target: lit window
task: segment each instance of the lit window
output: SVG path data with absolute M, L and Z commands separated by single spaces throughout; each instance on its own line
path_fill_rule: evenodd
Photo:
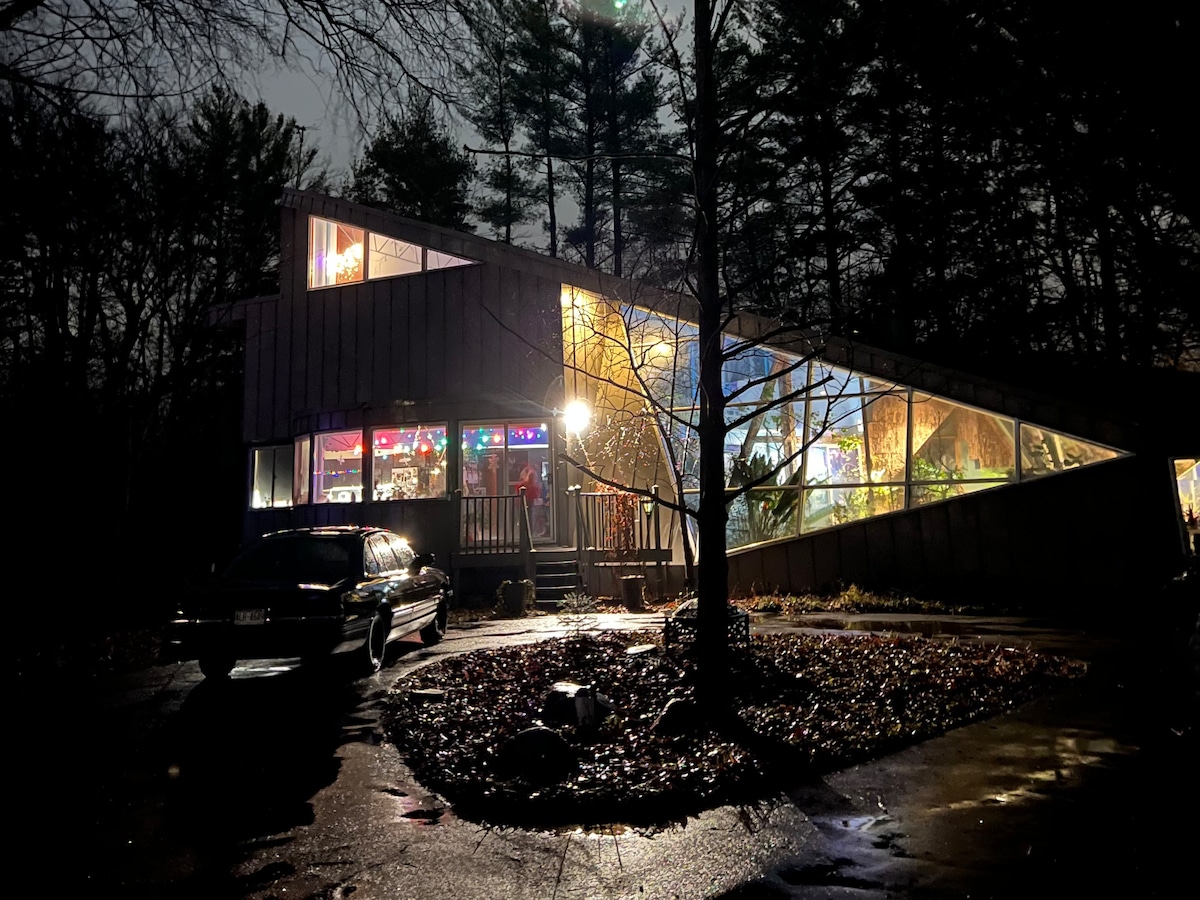
M 432 250 L 399 239 L 323 218 L 311 217 L 309 241 L 309 289 L 320 288 L 362 282 L 366 276 L 373 280 L 420 273 L 427 270 L 473 265 L 476 261 Z
M 398 426 L 393 428 L 376 428 L 373 433 L 373 500 L 429 499 L 444 497 L 446 493 L 446 475 L 445 466 L 447 439 L 445 423 L 437 425 Z
M 467 259 L 432 250 L 427 251 L 427 263 L 426 268 L 431 270 L 436 269 L 464 266 L 473 264 L 472 260 Z
M 294 441 L 293 486 L 293 505 L 301 505 L 310 503 L 310 473 L 312 440 L 307 434 Z
M 364 260 L 363 256 L 365 233 L 363 229 L 319 218 L 310 218 L 309 263 L 309 288 L 317 288 L 363 281 L 364 275 Z
M 250 504 L 253 509 L 276 508 L 286 508 L 292 506 L 293 501 L 292 460 L 293 449 L 291 445 L 274 447 L 256 448 L 253 452 L 253 485 Z
M 362 431 L 355 430 L 317 434 L 315 438 L 313 501 L 317 503 L 353 503 L 362 501 Z
M 1021 478 L 1030 478 L 1063 471 L 1092 463 L 1114 459 L 1119 455 L 1117 451 L 1067 436 L 1044 428 L 1022 423 L 1020 427 L 1021 453 Z
M 912 452 L 910 478 L 916 482 L 1015 480 L 1016 461 L 1015 444 L 1016 422 L 1012 419 L 923 394 L 914 394 L 912 406 Z
M 1200 470 L 1197 459 L 1179 459 L 1174 461 L 1177 488 L 1185 525 L 1190 533 L 1200 533 Z
M 369 274 L 370 279 L 384 278 L 415 273 L 422 271 L 422 248 L 406 242 L 372 233 L 370 237 Z

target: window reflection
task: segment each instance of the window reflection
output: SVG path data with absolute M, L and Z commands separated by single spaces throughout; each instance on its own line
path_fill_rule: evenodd
M 912 409 L 913 448 L 911 477 L 913 481 L 988 480 L 1015 478 L 1015 424 L 1014 420 L 924 394 L 914 394 Z
M 1114 450 L 1079 440 L 1044 428 L 1022 423 L 1020 427 L 1022 477 L 1036 477 L 1115 458 L 1119 455 Z

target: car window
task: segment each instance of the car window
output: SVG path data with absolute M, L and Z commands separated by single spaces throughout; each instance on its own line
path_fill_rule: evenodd
M 384 535 L 377 534 L 371 536 L 369 542 L 379 562 L 380 574 L 388 574 L 394 572 L 400 568 L 392 548 Z
M 396 556 L 400 569 L 405 571 L 409 569 L 415 557 L 415 553 L 407 542 L 395 535 L 389 535 L 388 539 Z
M 373 543 L 369 541 L 363 546 L 364 572 L 367 576 L 378 576 L 383 571 L 375 553 Z
M 227 577 L 242 579 L 294 581 L 298 583 L 314 583 L 329 584 L 359 575 L 363 561 L 359 543 L 352 535 L 289 534 L 265 538 L 247 548 L 226 570 Z

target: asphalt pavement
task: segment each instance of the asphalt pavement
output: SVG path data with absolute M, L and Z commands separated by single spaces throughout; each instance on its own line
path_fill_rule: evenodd
M 415 667 L 452 653 L 557 636 L 573 626 L 554 616 L 456 626 L 437 647 L 404 646 L 380 674 L 357 681 L 318 678 L 284 660 L 239 667 L 224 689 L 204 683 L 194 663 L 175 664 L 74 685 L 68 694 L 28 692 L 14 699 L 10 889 L 40 896 L 268 900 L 394 900 L 445 895 L 460 900 L 515 898 L 1005 898 L 1029 894 L 1172 897 L 1194 895 L 1193 859 L 1200 794 L 1196 713 L 1200 703 L 1200 622 L 1147 596 L 1142 614 L 1082 626 L 1034 619 L 915 616 L 814 616 L 792 621 L 756 617 L 753 630 L 917 632 L 945 640 L 980 640 L 1068 655 L 1089 662 L 1088 675 L 1065 688 L 996 717 L 817 780 L 780 786 L 777 797 L 715 809 L 654 835 L 618 828 L 602 834 L 487 829 L 456 817 L 453 808 L 418 785 L 379 725 L 386 689 Z M 593 616 L 596 628 L 655 627 L 662 619 L 643 615 Z

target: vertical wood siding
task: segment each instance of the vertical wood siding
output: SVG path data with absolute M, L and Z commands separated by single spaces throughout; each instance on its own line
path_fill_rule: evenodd
M 433 237 L 389 227 L 386 215 L 372 213 L 368 222 L 339 200 L 306 198 L 296 207 L 281 210 L 281 297 L 248 306 L 244 435 L 248 443 L 287 441 L 303 430 L 330 428 L 352 410 L 371 425 L 423 420 L 485 419 L 528 415 L 540 408 L 561 371 L 560 277 L 553 270 L 543 274 L 489 262 L 312 291 L 307 290 L 308 219 L 311 214 L 360 225 L 415 242 Z M 442 248 L 471 258 L 473 247 L 449 248 L 444 234 L 437 236 Z M 417 403 L 418 409 L 401 412 L 400 401 Z

